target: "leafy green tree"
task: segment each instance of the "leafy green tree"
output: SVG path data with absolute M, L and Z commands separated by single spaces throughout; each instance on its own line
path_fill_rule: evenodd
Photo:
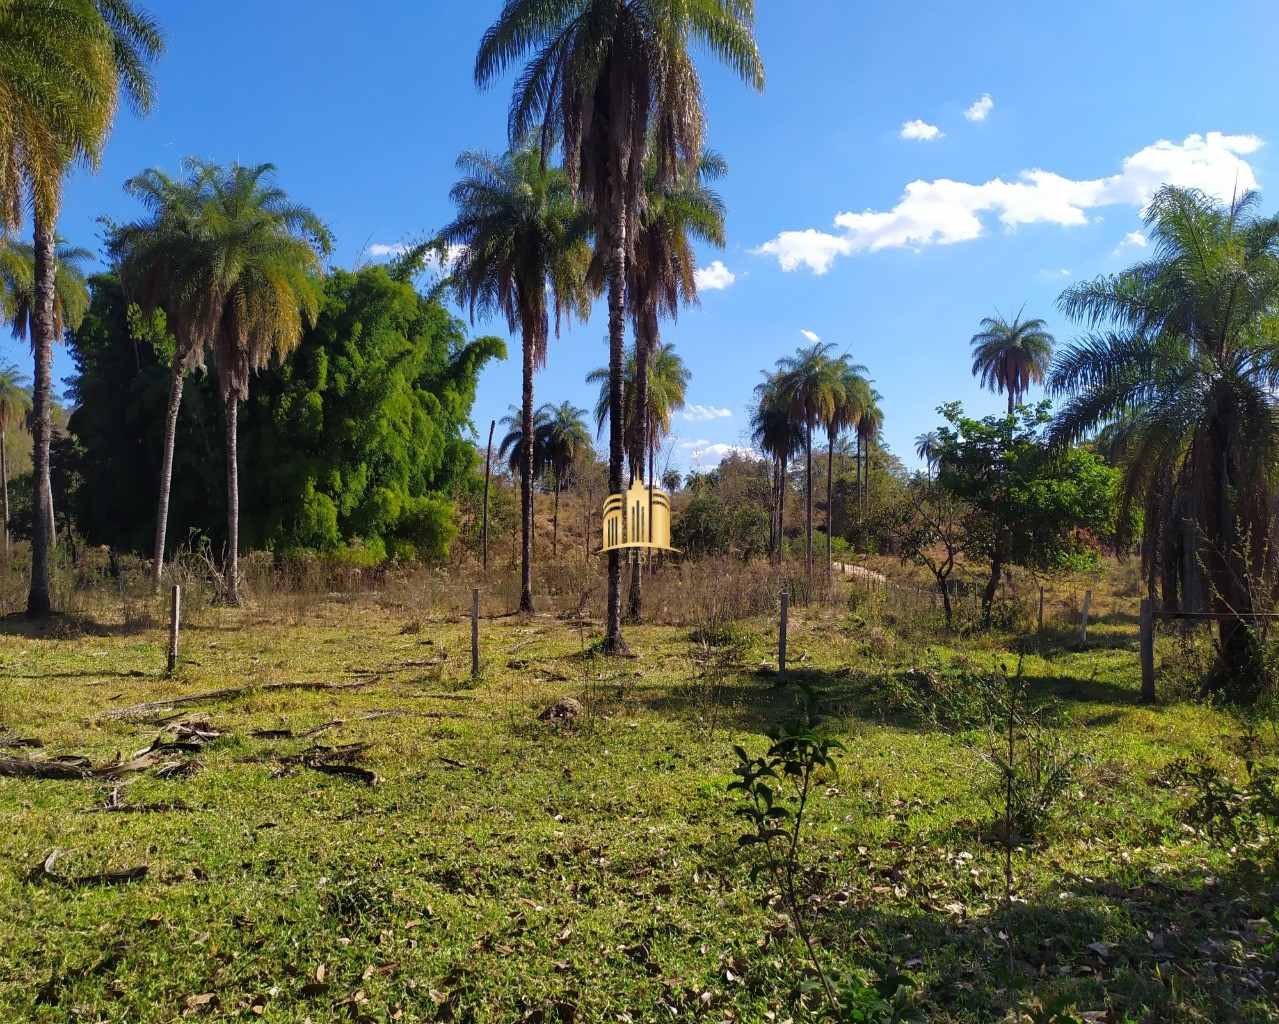
M 511 139 L 523 139 L 540 123 L 544 148 L 554 139 L 562 140 L 567 175 L 593 215 L 597 250 L 604 254 L 609 316 L 610 422 L 610 489 L 619 494 L 624 488 L 624 372 L 627 274 L 644 205 L 646 168 L 650 138 L 655 151 L 658 185 L 694 180 L 703 149 L 705 118 L 702 89 L 689 44 L 699 43 L 747 83 L 762 90 L 764 70 L 753 36 L 754 0 L 703 0 L 695 4 L 642 0 L 567 0 L 553 5 L 507 0 L 500 15 L 482 38 L 475 69 L 477 85 L 488 86 L 513 66 L 526 62 L 515 86 L 508 120 Z M 621 562 L 618 552 L 610 552 L 605 650 L 620 653 L 627 649 L 621 630 Z
M 1032 384 L 1043 383 L 1051 362 L 1054 340 L 1042 319 L 1021 320 L 1020 311 L 1010 323 L 1000 314 L 982 319 L 980 331 L 972 336 L 973 376 L 979 376 L 982 385 L 997 393 L 1008 393 L 1008 415 L 1013 415 L 1014 410 Z
M 31 402 L 29 386 L 30 378 L 21 372 L 16 365 L 11 364 L 0 369 L 0 485 L 3 495 L 3 526 L 4 557 L 8 559 L 10 542 L 9 477 L 8 446 L 10 430 L 21 424 L 31 408 Z
M 152 18 L 128 0 L 8 0 L 0 10 L 0 229 L 17 229 L 24 206 L 30 209 L 34 228 L 31 333 L 35 362 L 33 393 L 33 457 L 36 509 L 27 615 L 40 618 L 49 615 L 49 554 L 52 537 L 52 494 L 49 469 L 49 451 L 52 433 L 52 351 L 58 336 L 56 227 L 65 175 L 75 164 L 96 168 L 121 98 L 143 113 L 152 103 L 153 89 L 150 67 L 162 50 L 161 36 Z
M 963 549 L 969 556 L 986 560 L 991 568 L 982 596 L 983 621 L 990 626 L 994 599 L 1005 569 L 1013 564 L 1033 568 L 1053 567 L 1072 550 L 1081 531 L 1105 537 L 1113 528 L 1117 511 L 1119 473 L 1087 449 L 1049 446 L 1045 429 L 1050 420 L 1046 402 L 1036 407 L 1017 407 L 1013 416 L 993 416 L 978 420 L 965 416 L 959 402 L 939 408 L 948 424 L 938 429 L 939 443 L 937 484 L 968 509 L 963 522 Z
M 471 477 L 476 460 L 469 422 L 479 372 L 489 359 L 506 357 L 504 345 L 496 338 L 467 339 L 462 322 L 381 265 L 354 272 L 334 271 L 324 280 L 316 326 L 304 330 L 300 347 L 285 361 L 262 370 L 239 418 L 245 450 L 271 453 L 270 459 L 248 460 L 240 480 L 244 545 L 278 551 L 311 550 L 373 561 L 387 556 L 443 559 L 456 526 L 450 496 Z M 93 304 L 82 328 L 70 336 L 76 369 L 71 392 L 76 404 L 70 427 L 85 449 L 84 479 L 77 496 L 77 521 L 87 540 L 124 550 L 149 552 L 154 535 L 155 504 L 146 498 L 159 475 L 174 340 L 152 324 L 140 333 L 130 330 L 128 306 L 116 277 L 93 278 Z M 190 373 L 178 422 L 170 533 L 221 547 L 226 537 L 223 405 L 215 374 Z
M 496 159 L 482 152 L 467 152 L 457 162 L 464 176 L 450 192 L 458 217 L 441 231 L 441 238 L 458 252 L 451 279 L 459 300 L 469 307 L 472 318 L 501 313 L 511 331 L 520 331 L 523 351 L 522 373 L 521 438 L 534 439 L 534 372 L 545 364 L 553 311 L 557 333 L 563 316 L 588 317 L 591 297 L 587 282 L 589 218 L 574 203 L 569 177 L 561 170 L 547 167 L 538 148 L 529 144 Z M 518 475 L 522 483 L 521 612 L 533 612 L 531 566 L 532 562 L 534 481 L 541 471 L 535 466 L 532 444 L 513 450 L 524 464 Z
M 1120 273 L 1081 283 L 1062 294 L 1060 308 L 1091 330 L 1061 354 L 1050 378 L 1051 391 L 1066 398 L 1052 432 L 1058 441 L 1073 441 L 1102 430 L 1124 470 L 1124 502 L 1141 506 L 1146 532 L 1144 558 L 1151 597 L 1159 579 L 1165 607 L 1239 613 L 1271 609 L 1279 583 L 1279 531 L 1276 527 L 1276 467 L 1279 456 L 1279 218 L 1257 215 L 1258 195 L 1246 191 L 1225 205 L 1196 190 L 1165 186 L 1151 200 L 1144 220 L 1153 246 L 1150 258 Z M 1255 672 L 1253 641 L 1245 618 L 1222 620 L 1217 679 Z
M 542 438 L 540 445 L 545 454 L 546 463 L 554 478 L 553 557 L 557 557 L 560 495 L 562 487 L 577 466 L 584 461 L 593 461 L 594 455 L 587 426 L 583 419 L 587 410 L 578 408 L 566 401 L 557 406 L 545 405 L 540 411 L 544 418 L 544 425 L 539 432 Z

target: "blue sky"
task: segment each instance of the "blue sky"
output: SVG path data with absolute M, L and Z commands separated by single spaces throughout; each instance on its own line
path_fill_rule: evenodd
M 1140 259 L 1141 202 L 1164 179 L 1228 193 L 1236 181 L 1263 189 L 1263 210 L 1274 212 L 1279 153 L 1279 95 L 1273 71 L 1279 28 L 1273 0 L 1089 0 L 1066 4 L 760 0 L 757 32 L 768 76 L 764 94 L 754 94 L 703 58 L 711 144 L 727 157 L 728 246 L 702 255 L 702 302 L 663 330 L 693 371 L 688 418 L 676 418 L 678 464 L 712 463 L 727 446 L 744 443 L 751 393 L 761 370 L 816 335 L 867 365 L 884 399 L 886 441 L 913 465 L 913 437 L 937 424 L 936 405 L 956 398 L 981 415 L 1003 406 L 971 379 L 968 341 L 983 317 L 998 312 L 1043 316 L 1063 343 L 1074 330 L 1053 308 L 1062 287 Z M 151 0 L 168 39 L 155 112 L 145 120 L 122 114 L 97 175 L 80 172 L 68 183 L 61 233 L 78 244 L 98 246 L 98 215 L 124 219 L 137 213 L 120 183 L 148 165 L 176 171 L 183 156 L 278 164 L 282 185 L 328 221 L 339 240 L 334 263 L 347 266 L 446 222 L 457 154 L 466 148 L 504 148 L 507 88 L 477 93 L 470 73 L 479 36 L 501 7 L 497 0 L 216 0 Z M 606 361 L 603 310 L 552 344 L 548 369 L 537 378 L 538 400 L 594 405 L 583 374 Z M 517 344 L 511 360 L 484 373 L 474 418 L 482 433 L 519 396 Z M 6 337 L 7 357 L 28 358 Z M 477 329 L 506 334 L 498 321 Z M 58 376 L 72 368 L 60 353 Z

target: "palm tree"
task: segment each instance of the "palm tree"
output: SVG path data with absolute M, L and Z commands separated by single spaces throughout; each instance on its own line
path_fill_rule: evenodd
M 789 398 L 790 416 L 804 429 L 804 445 L 806 464 L 806 566 L 809 577 L 812 573 L 812 442 L 815 428 L 830 419 L 841 396 L 841 387 L 837 361 L 829 356 L 834 344 L 817 342 L 807 348 L 800 348 L 795 355 L 782 358 L 778 362 L 783 387 Z
M 677 469 L 671 468 L 666 471 L 662 476 L 661 485 L 669 493 L 673 494 L 680 489 L 682 483 L 682 479 L 681 475 Z
M 1279 218 L 1257 216 L 1258 195 L 1248 191 L 1224 204 L 1197 190 L 1164 186 L 1148 204 L 1145 220 L 1154 247 L 1150 258 L 1121 273 L 1078 284 L 1061 295 L 1060 309 L 1090 329 L 1056 360 L 1049 383 L 1052 393 L 1066 397 L 1051 433 L 1059 443 L 1071 442 L 1108 426 L 1124 472 L 1123 502 L 1141 504 L 1145 514 L 1144 560 L 1151 597 L 1160 581 L 1165 607 L 1235 613 L 1241 618 L 1221 621 L 1220 658 L 1215 676 L 1250 668 L 1251 635 L 1244 616 L 1273 606 L 1279 567 L 1275 475 L 1279 454 L 1279 357 L 1275 345 L 1279 296 Z
M 585 280 L 590 257 L 587 219 L 573 201 L 568 176 L 562 171 L 544 166 L 538 148 L 526 146 L 497 159 L 480 152 L 466 152 L 457 162 L 464 175 L 451 192 L 458 217 L 441 232 L 442 240 L 459 249 L 451 280 L 460 301 L 469 306 L 471 318 L 499 313 L 506 318 L 510 330 L 522 332 L 522 434 L 531 437 L 534 432 L 534 372 L 545 364 L 553 310 L 557 334 L 562 316 L 588 317 L 591 297 Z M 521 612 L 533 612 L 531 573 L 533 530 L 533 485 L 536 474 L 531 446 L 523 446 L 526 467 L 519 473 L 522 483 Z
M 626 451 L 631 480 L 645 476 L 644 467 L 647 459 L 650 479 L 657 449 L 670 431 L 673 414 L 685 406 L 687 389 L 692 375 L 672 344 L 663 345 L 653 354 L 649 365 L 647 395 L 647 415 L 637 416 L 639 389 L 636 385 L 638 370 L 638 358 L 634 346 L 629 350 L 624 364 L 623 377 L 625 397 L 623 432 L 628 441 Z M 610 423 L 611 403 L 610 368 L 600 366 L 586 375 L 586 383 L 598 386 L 599 392 L 594 411 L 598 435 L 602 435 L 605 427 Z
M 773 502 L 774 524 L 770 529 L 773 553 L 780 565 L 784 546 L 784 519 L 785 495 L 787 488 L 787 468 L 791 457 L 803 448 L 804 432 L 791 413 L 791 398 L 784 375 L 780 371 L 764 374 L 765 380 L 755 388 L 757 402 L 751 417 L 753 443 L 763 452 L 773 459 L 773 483 L 775 498 Z
M 834 367 L 836 378 L 833 403 L 823 421 L 828 437 L 826 514 L 826 539 L 828 580 L 833 572 L 832 538 L 833 530 L 833 505 L 834 453 L 840 436 L 848 429 L 859 425 L 871 400 L 871 387 L 865 376 L 866 368 L 860 364 L 852 364 L 845 355 L 836 361 Z
M 29 385 L 30 379 L 13 364 L 0 369 L 0 485 L 3 495 L 3 531 L 4 557 L 8 559 L 10 547 L 9 518 L 9 474 L 7 456 L 9 429 L 21 424 L 31 408 Z
M 212 267 L 208 252 L 209 243 L 216 245 L 200 220 L 204 207 L 216 195 L 217 166 L 194 159 L 186 161 L 186 179 L 177 181 L 158 169 L 145 171 L 125 183 L 125 190 L 142 204 L 148 213 L 145 218 L 113 229 L 107 243 L 119 267 L 121 277 L 134 294 L 143 313 L 151 317 L 161 309 L 174 341 L 169 399 L 166 415 L 152 573 L 153 590 L 158 588 L 164 566 L 167 525 L 177 425 L 186 371 L 203 366 L 209 338 L 196 329 L 209 286 Z
M 52 498 L 49 473 L 52 395 L 52 350 L 58 335 L 56 313 L 56 227 L 64 177 L 73 165 L 96 167 L 122 96 L 137 112 L 146 112 L 154 98 L 150 67 L 164 48 L 156 23 L 129 0 L 8 0 L 0 14 L 0 230 L 17 229 L 24 207 L 30 208 L 34 229 L 33 301 L 30 315 L 32 343 L 35 355 L 33 465 L 34 495 L 31 580 L 27 613 L 34 618 L 49 614 L 49 559 Z
M 915 451 L 918 457 L 925 463 L 928 480 L 931 484 L 932 474 L 936 467 L 941 443 L 940 435 L 934 430 L 919 434 L 915 440 Z
M 247 398 L 251 374 L 267 365 L 273 357 L 281 359 L 300 343 L 305 322 L 315 323 L 320 303 L 315 278 L 332 243 L 328 230 L 308 208 L 294 203 L 276 183 L 274 165 L 243 166 L 237 163 L 224 167 L 208 165 L 202 175 L 199 217 L 200 261 L 192 270 L 189 295 L 191 329 L 199 347 L 209 349 L 214 354 L 225 411 L 227 458 L 228 532 L 224 574 L 224 600 L 239 603 L 238 543 L 239 537 L 238 444 L 238 404 Z
M 498 19 L 485 33 L 476 59 L 476 84 L 489 87 L 506 70 L 527 60 L 514 90 L 509 119 L 510 138 L 519 140 L 540 123 L 544 150 L 556 139 L 562 140 L 568 178 L 593 215 L 597 250 L 604 254 L 608 293 L 610 398 L 610 488 L 615 494 L 623 491 L 623 426 L 626 298 L 627 272 L 643 207 L 650 138 L 660 186 L 694 180 L 703 149 L 705 118 L 701 86 L 689 47 L 694 40 L 756 89 L 763 88 L 763 67 L 753 36 L 754 0 L 703 0 L 696 4 L 654 3 L 647 0 L 565 0 L 553 4 L 506 0 Z M 621 564 L 618 552 L 609 552 L 606 652 L 625 652 L 621 628 Z
M 545 418 L 545 423 L 539 432 L 546 462 L 554 477 L 553 557 L 558 555 L 558 514 L 561 488 L 576 466 L 584 459 L 593 459 L 594 455 L 587 426 L 583 419 L 587 412 L 566 401 L 557 406 L 545 405 L 540 412 Z
M 30 338 L 34 346 L 35 272 L 35 247 L 29 243 L 9 242 L 7 252 L 0 262 L 0 277 L 4 277 L 4 304 L 0 312 L 11 325 L 13 336 L 20 341 Z M 55 335 L 60 339 L 66 330 L 78 330 L 88 309 L 90 298 L 84 265 L 95 257 L 89 250 L 71 246 L 59 237 L 55 242 L 56 270 L 54 285 L 53 320 Z M 51 487 L 45 501 L 45 520 L 48 524 L 48 543 L 51 548 L 56 540 Z M 32 402 L 27 402 L 26 419 L 34 437 L 39 427 L 39 415 Z M 33 506 L 33 515 L 38 506 Z
M 859 491 L 861 502 L 861 512 L 864 517 L 869 508 L 869 491 L 872 448 L 881 431 L 884 418 L 882 410 L 878 404 L 883 398 L 876 390 L 871 389 L 868 402 L 863 409 L 856 427 L 859 454 L 863 461 Z
M 1020 310 L 1010 324 L 1000 314 L 981 320 L 981 331 L 971 337 L 973 357 L 972 374 L 980 377 L 981 385 L 997 393 L 1008 392 L 1008 415 L 1012 415 L 1016 406 L 1032 384 L 1042 384 L 1051 362 L 1054 340 L 1042 319 L 1021 320 Z

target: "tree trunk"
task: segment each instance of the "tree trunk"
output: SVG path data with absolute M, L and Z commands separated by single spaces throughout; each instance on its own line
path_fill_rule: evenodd
M 232 605 L 238 605 L 240 601 L 238 562 L 239 517 L 238 470 L 238 434 L 237 429 L 238 397 L 233 393 L 225 399 L 226 438 L 228 531 L 224 573 L 225 601 Z
M 632 444 L 637 464 L 632 466 L 632 477 L 643 476 L 644 457 L 649 447 L 650 422 L 648 413 L 649 393 L 648 373 L 651 353 L 654 343 L 650 329 L 646 329 L 642 332 L 636 331 L 636 387 Z M 643 560 L 638 552 L 631 567 L 627 615 L 629 620 L 638 622 L 642 608 Z M 649 511 L 649 525 L 651 530 L 651 501 Z M 648 483 L 652 485 L 651 474 Z
M 805 444 L 806 462 L 806 568 L 808 577 L 811 581 L 812 569 L 812 521 L 813 517 L 812 456 L 812 436 L 813 428 L 810 422 L 806 430 Z
M 33 390 L 33 475 L 32 568 L 27 610 L 28 618 L 42 618 L 50 615 L 50 564 L 52 499 L 49 469 L 51 430 L 51 390 L 56 266 L 54 225 L 52 219 L 37 209 L 35 216 L 34 251 L 34 280 L 35 302 L 32 312 L 32 338 L 35 359 Z
M 530 613 L 534 611 L 531 580 L 533 528 L 534 447 L 533 424 L 534 419 L 533 400 L 534 350 L 531 330 L 525 330 L 523 344 L 522 389 L 522 418 L 523 446 L 521 450 L 521 525 L 522 535 L 520 612 Z
M 784 556 L 784 500 L 788 485 L 787 470 L 787 459 L 784 455 L 780 460 L 779 473 L 778 519 L 777 554 L 777 564 L 781 566 Z
M 1010 417 L 1014 415 L 1015 407 L 1015 398 L 1016 398 L 1014 389 L 1010 386 L 1008 390 L 1008 408 L 1007 412 Z
M 982 596 L 982 606 L 983 624 L 988 630 L 991 626 L 993 602 L 1001 577 L 1005 558 L 1003 538 L 999 537 L 996 542 L 992 557 L 991 574 Z
M 166 537 L 178 416 L 184 387 L 184 373 L 176 353 L 173 361 L 170 393 L 165 424 L 159 498 L 152 577 L 152 593 L 158 592 L 164 564 Z
M 0 436 L 0 481 L 3 491 L 3 552 L 6 563 L 10 554 L 9 508 L 8 474 L 7 461 L 7 424 Z
M 831 579 L 833 572 L 832 520 L 833 506 L 833 461 L 835 440 L 833 434 L 829 436 L 827 475 L 826 542 L 827 554 L 827 569 L 828 583 Z
M 624 363 L 626 288 L 625 281 L 626 259 L 626 213 L 622 203 L 617 202 L 612 230 L 608 293 L 609 365 L 610 396 L 609 401 L 610 436 L 609 481 L 610 494 L 624 493 Z M 622 634 L 621 581 L 621 552 L 609 551 L 608 572 L 606 633 L 603 648 L 606 654 L 630 653 Z
M 557 558 L 558 546 L 558 515 L 561 485 L 560 475 L 557 471 L 555 482 L 553 522 L 553 559 Z
M 491 475 L 491 462 L 493 438 L 496 420 L 491 420 L 485 464 L 485 480 L 483 502 L 482 551 L 482 562 L 483 568 L 486 572 L 488 568 L 489 528 L 488 524 L 489 516 L 489 495 Z

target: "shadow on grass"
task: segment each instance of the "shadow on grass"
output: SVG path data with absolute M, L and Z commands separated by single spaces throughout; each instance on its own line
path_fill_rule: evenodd
M 0 618 L 0 634 L 34 640 L 72 640 L 83 637 L 105 638 L 138 635 L 158 628 L 158 622 L 151 620 L 143 620 L 121 623 L 101 623 L 88 616 L 73 615 L 56 612 L 43 619 L 29 619 L 24 612 L 14 612 Z

